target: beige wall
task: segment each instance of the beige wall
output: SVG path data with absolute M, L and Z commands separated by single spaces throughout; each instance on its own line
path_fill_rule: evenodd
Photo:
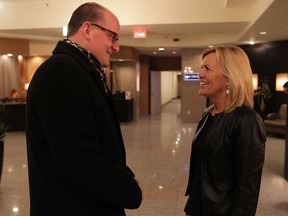
M 10 53 L 14 55 L 20 55 L 24 56 L 29 55 L 29 40 L 21 39 L 4 38 L 0 38 L 0 55 L 6 54 Z
M 28 57 L 27 60 L 27 69 L 28 81 L 30 82 L 34 74 L 37 69 L 48 57 L 42 56 L 39 56 L 35 57 Z
M 184 122 L 190 122 L 197 123 L 200 119 L 203 112 L 206 107 L 206 98 L 202 96 L 200 96 L 198 92 L 199 90 L 199 81 L 184 81 L 182 78 L 181 84 L 182 88 L 181 93 L 181 121 Z M 182 72 L 186 66 L 190 66 L 193 70 L 195 72 L 199 71 L 201 62 L 201 55 L 203 51 L 203 49 L 185 49 L 183 50 L 182 61 Z
M 135 48 L 131 47 L 122 46 L 121 45 L 120 50 L 118 53 L 114 53 L 111 55 L 111 59 L 119 59 L 132 60 L 137 61 L 139 58 L 139 54 L 138 52 Z
M 30 48 L 30 55 L 47 56 L 52 55 L 52 51 L 53 51 L 55 47 L 57 42 L 44 43 L 34 42 L 30 42 L 29 46 Z
M 139 93 L 137 90 L 137 82 L 138 76 L 137 78 L 136 62 L 134 61 L 124 61 L 120 62 L 113 62 L 112 65 L 113 72 L 112 77 L 112 83 L 113 81 L 112 88 L 114 94 L 117 90 L 121 90 L 130 91 L 133 99 L 134 99 L 133 104 L 133 118 L 134 120 L 138 118 L 139 114 Z

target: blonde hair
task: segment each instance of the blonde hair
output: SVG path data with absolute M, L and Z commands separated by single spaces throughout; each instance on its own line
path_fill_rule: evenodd
M 245 52 L 239 47 L 235 46 L 228 45 L 226 46 L 219 46 L 208 49 L 204 51 L 202 55 L 202 60 L 206 56 L 211 53 L 215 53 L 217 61 L 222 71 L 223 75 L 229 79 L 229 93 L 228 95 L 229 99 L 228 103 L 225 108 L 225 112 L 231 112 L 237 107 L 244 105 L 249 106 L 247 107 L 253 108 L 254 104 L 253 98 L 254 92 L 252 81 L 252 71 L 250 65 L 249 59 Z

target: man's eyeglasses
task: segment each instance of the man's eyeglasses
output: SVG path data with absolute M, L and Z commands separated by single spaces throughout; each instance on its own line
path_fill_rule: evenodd
M 99 25 L 94 23 L 89 23 L 93 26 L 99 28 L 99 29 L 107 32 L 111 34 L 112 38 L 112 42 L 113 44 L 117 42 L 119 40 L 118 35 L 118 34 L 110 30 Z

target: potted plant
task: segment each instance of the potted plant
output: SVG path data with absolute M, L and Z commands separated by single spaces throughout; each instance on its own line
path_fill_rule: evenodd
M 6 134 L 6 125 L 4 121 L 5 109 L 5 107 L 3 103 L 0 103 L 0 181 L 1 183 L 2 170 L 3 164 L 4 148 L 4 138 Z

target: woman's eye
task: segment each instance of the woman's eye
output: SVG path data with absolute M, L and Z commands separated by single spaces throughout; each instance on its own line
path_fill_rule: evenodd
M 209 66 L 204 65 L 200 67 L 202 68 L 200 69 L 205 69 L 207 71 L 211 69 L 208 67 Z

